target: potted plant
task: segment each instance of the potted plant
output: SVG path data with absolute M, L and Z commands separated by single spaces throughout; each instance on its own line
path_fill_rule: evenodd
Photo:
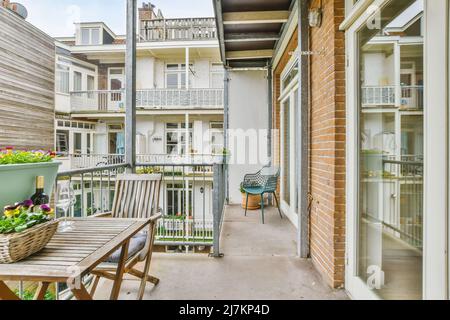
M 247 209 L 250 210 L 257 210 L 261 208 L 261 196 L 259 195 L 255 195 L 249 194 L 248 200 L 248 204 Z M 246 209 L 247 194 L 246 193 L 244 189 L 243 184 L 241 184 L 240 189 L 242 196 L 242 208 L 245 209 Z
M 45 193 L 51 194 L 52 190 L 57 174 L 60 163 L 54 161 L 55 153 L 42 151 L 15 151 L 11 146 L 4 150 L 0 150 L 0 217 L 2 214 L 2 210 L 6 205 L 19 202 L 23 199 L 29 198 L 35 191 L 35 186 L 36 177 L 43 176 L 45 180 Z

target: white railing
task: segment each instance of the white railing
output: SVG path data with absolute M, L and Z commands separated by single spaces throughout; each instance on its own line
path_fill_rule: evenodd
M 71 165 L 71 169 L 84 169 L 109 166 L 123 164 L 125 163 L 125 156 L 118 154 L 75 154 L 69 156 Z
M 214 225 L 212 219 L 199 219 L 187 218 L 165 217 L 158 222 L 156 235 L 155 236 L 155 240 L 157 244 L 163 244 L 164 242 L 175 243 L 182 241 L 194 242 L 199 244 L 204 243 L 205 245 L 212 244 L 213 240 Z
M 214 18 L 186 18 L 182 19 L 163 19 L 145 20 L 141 21 L 140 42 L 154 41 L 175 41 L 198 40 L 206 40 L 217 39 L 217 32 L 215 20 Z
M 180 155 L 158 154 L 137 154 L 136 157 L 136 162 L 140 164 L 158 164 L 173 165 L 180 164 L 203 165 L 210 165 L 224 162 L 223 161 L 223 155 L 199 154 Z
M 182 89 L 151 89 L 149 90 L 137 90 L 136 94 L 137 96 L 137 106 L 143 108 L 223 108 L 224 102 L 224 93 L 223 89 L 188 89 L 190 90 Z
M 124 110 L 125 103 L 125 96 L 123 90 L 99 90 L 95 91 L 77 91 L 71 93 L 71 108 L 72 112 L 86 112 L 93 111 L 91 112 L 105 111 L 119 111 Z
M 136 100 L 137 108 L 142 109 L 222 109 L 224 105 L 224 89 L 219 89 L 142 89 L 136 91 Z M 125 91 L 111 91 L 105 90 L 103 91 L 80 91 L 71 93 L 71 108 L 72 112 L 121 112 L 125 110 Z
M 362 104 L 366 106 L 391 105 L 395 105 L 395 98 L 396 86 L 367 86 L 362 88 Z
M 385 106 L 395 106 L 397 102 L 396 96 L 397 96 L 397 86 L 364 86 L 362 89 L 362 105 L 366 107 Z M 400 88 L 401 96 L 399 102 L 402 108 L 411 109 L 423 110 L 424 101 L 423 94 L 423 86 L 401 86 Z

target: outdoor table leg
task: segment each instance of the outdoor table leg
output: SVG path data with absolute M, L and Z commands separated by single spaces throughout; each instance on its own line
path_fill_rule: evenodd
M 0 280 L 0 300 L 20 300 L 20 299 L 4 282 Z
M 34 300 L 44 300 L 45 296 L 45 295 L 50 284 L 49 282 L 41 282 L 43 283 L 39 283 L 39 285 L 36 291 L 34 298 Z
M 92 296 L 89 294 L 87 290 L 83 284 L 80 284 L 80 287 L 78 288 L 71 289 L 71 291 L 76 299 L 80 301 L 81 300 L 93 300 Z
M 118 266 L 117 267 L 114 284 L 111 293 L 110 300 L 118 300 L 124 273 L 126 261 L 128 256 L 129 240 L 122 246 L 122 248 Z

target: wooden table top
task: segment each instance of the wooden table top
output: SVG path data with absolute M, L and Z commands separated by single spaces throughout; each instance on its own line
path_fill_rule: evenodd
M 64 282 L 71 278 L 82 277 L 86 275 L 118 249 L 128 240 L 138 233 L 151 222 L 147 219 L 124 219 L 102 218 L 78 218 L 68 220 L 73 221 L 72 230 L 62 233 L 57 233 L 43 250 L 22 261 L 11 264 L 0 264 L 0 280 L 11 281 L 35 281 Z

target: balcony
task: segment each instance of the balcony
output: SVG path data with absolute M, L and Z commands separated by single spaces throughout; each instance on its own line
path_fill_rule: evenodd
M 424 103 L 423 86 L 401 86 L 400 89 L 401 94 L 398 102 L 397 99 L 397 93 L 398 87 L 394 86 L 364 86 L 362 89 L 362 106 L 370 108 L 384 106 L 389 106 L 393 107 L 399 104 L 402 109 L 415 110 L 423 110 Z
M 136 91 L 137 108 L 143 110 L 177 110 L 194 109 L 219 110 L 223 109 L 224 103 L 224 89 L 219 89 L 145 89 Z M 125 91 L 121 90 L 117 91 L 111 90 L 100 90 L 98 91 L 80 91 L 71 93 L 71 112 L 75 113 L 80 112 L 93 112 L 97 113 L 118 112 L 124 112 L 125 100 Z
M 141 21 L 140 40 L 142 42 L 173 41 L 187 41 L 210 40 L 217 40 L 217 32 L 215 20 L 214 18 L 186 18 L 184 19 L 165 19 L 147 20 Z

